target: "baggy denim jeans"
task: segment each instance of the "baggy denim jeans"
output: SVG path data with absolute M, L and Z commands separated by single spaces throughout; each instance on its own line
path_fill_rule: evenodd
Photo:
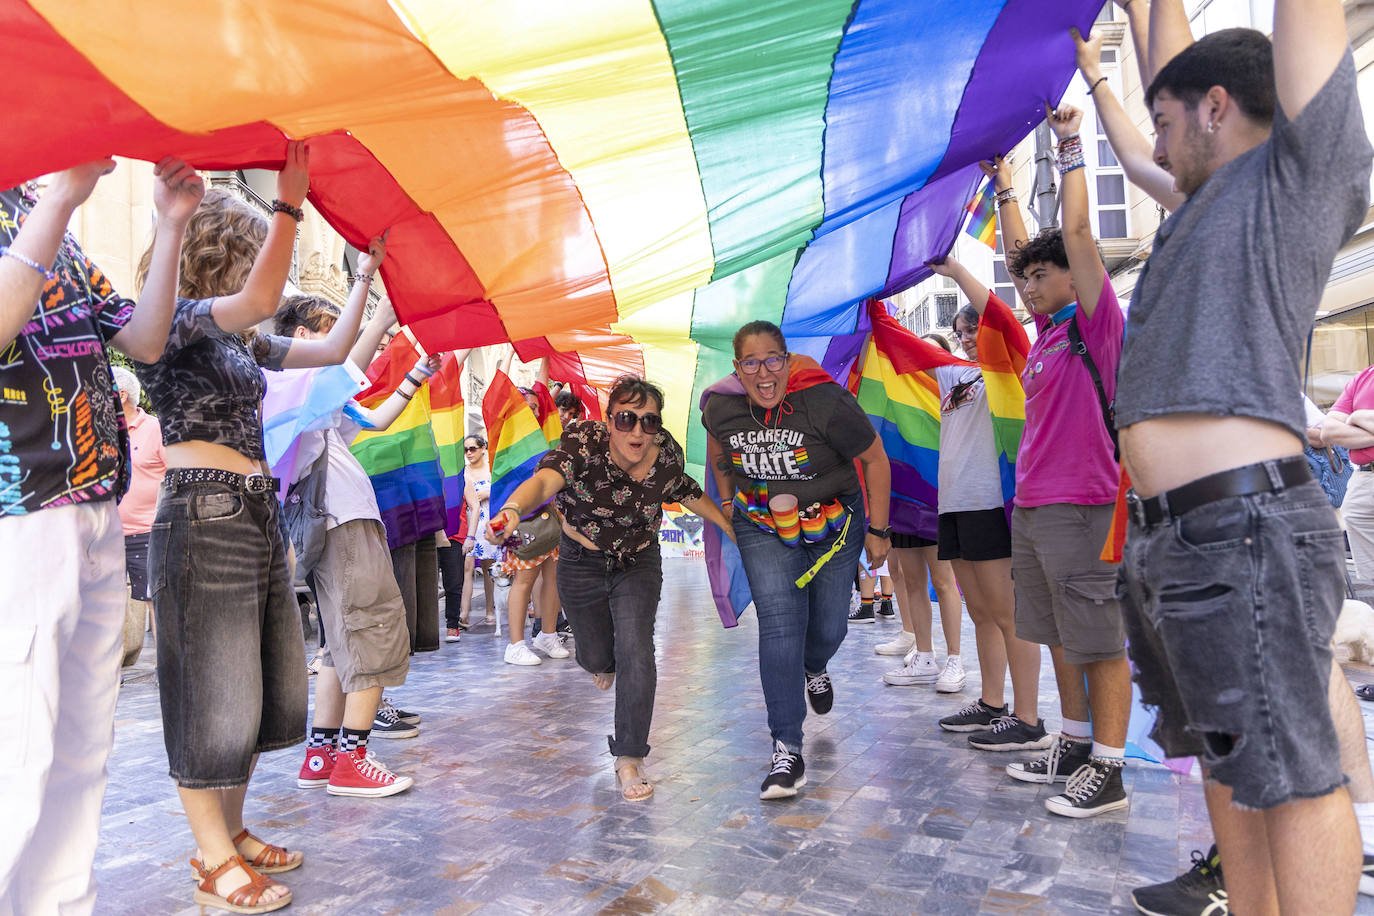
M 653 543 L 620 566 L 598 551 L 592 551 L 563 534 L 559 547 L 558 594 L 575 636 L 576 659 L 581 668 L 593 674 L 615 673 L 615 729 L 608 742 L 612 756 L 646 757 L 650 749 L 648 739 L 656 690 L 654 630 L 662 583 L 662 568 L 658 542 Z
M 308 700 L 303 634 L 279 523 L 280 504 L 274 492 L 251 492 L 218 482 L 176 483 L 169 477 L 162 485 L 149 550 L 150 589 L 158 630 L 158 679 L 169 773 L 179 786 L 194 789 L 224 789 L 247 784 L 253 754 L 292 746 L 304 740 Z
M 801 753 L 803 722 L 806 714 L 805 673 L 821 674 L 847 635 L 849 601 L 867 526 L 860 495 L 841 499 L 851 517 L 845 542 L 804 589 L 795 584 L 833 545 L 840 534 L 834 533 L 819 542 L 787 546 L 775 533 L 761 529 L 737 508 L 732 519 L 736 538 L 749 583 L 759 624 L 759 667 L 771 737 L 795 753 Z

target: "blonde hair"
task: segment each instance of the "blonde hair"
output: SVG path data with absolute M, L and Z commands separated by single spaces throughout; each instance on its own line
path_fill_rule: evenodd
M 204 299 L 234 294 L 243 289 L 252 266 L 266 239 L 268 228 L 268 220 L 242 200 L 224 191 L 212 189 L 206 192 L 201 203 L 189 222 L 180 252 L 178 297 L 189 299 Z M 150 266 L 153 246 L 151 242 L 139 261 L 135 285 L 141 290 Z

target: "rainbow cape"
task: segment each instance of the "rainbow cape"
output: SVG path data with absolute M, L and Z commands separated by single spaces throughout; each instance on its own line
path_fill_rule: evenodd
M 971 216 L 965 228 L 966 232 L 989 247 L 996 249 L 996 208 L 991 191 L 991 181 L 982 186 L 966 208 Z
M 544 432 L 520 391 L 502 371 L 496 371 L 483 396 L 482 413 L 488 436 L 488 451 L 491 467 L 490 505 L 497 508 L 505 504 L 519 485 L 529 479 L 549 447 Z
M 387 533 L 389 547 L 394 550 L 447 527 L 442 473 L 431 425 L 430 389 L 428 384 L 418 391 L 395 422 L 385 431 L 362 431 L 349 448 L 370 478 Z M 404 329 L 392 341 L 382 355 L 368 369 L 367 376 L 372 384 L 356 398 L 364 406 L 373 407 L 388 398 L 422 352 Z
M 463 365 L 449 352 L 441 357 L 440 369 L 428 381 L 431 411 L 431 427 L 442 474 L 442 486 L 446 515 L 445 531 L 448 536 L 456 538 L 462 526 L 464 509 L 464 470 L 466 465 L 463 450 L 463 444 L 466 433 L 464 406 L 461 390 L 461 377 Z
M 714 525 L 707 523 L 703 530 L 703 545 L 711 591 L 723 626 L 732 629 L 753 600 L 738 547 Z M 835 380 L 815 360 L 807 356 L 793 354 L 789 364 L 789 375 L 786 391 L 790 393 Z M 698 409 L 704 409 L 707 400 L 714 395 L 745 396 L 745 390 L 737 375 L 732 373 L 712 384 L 701 395 Z M 713 474 L 709 470 L 704 475 L 704 489 L 709 498 L 719 504 L 726 497 L 720 493 Z

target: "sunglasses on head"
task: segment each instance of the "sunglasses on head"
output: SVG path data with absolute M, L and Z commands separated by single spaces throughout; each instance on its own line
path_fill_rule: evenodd
M 654 435 L 662 428 L 662 420 L 660 414 L 650 413 L 640 415 L 628 410 L 623 410 L 615 413 L 612 417 L 615 428 L 622 432 L 632 432 L 637 422 L 645 434 Z

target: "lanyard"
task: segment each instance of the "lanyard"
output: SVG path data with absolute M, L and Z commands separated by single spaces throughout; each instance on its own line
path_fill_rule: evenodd
M 846 544 L 846 536 L 853 518 L 853 512 L 847 514 L 845 523 L 834 543 L 816 562 L 810 569 L 795 581 L 796 588 L 804 588 L 816 576 L 823 567 Z

